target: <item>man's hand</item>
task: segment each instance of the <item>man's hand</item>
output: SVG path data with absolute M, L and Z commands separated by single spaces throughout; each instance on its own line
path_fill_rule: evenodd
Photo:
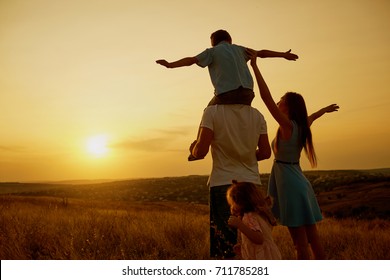
M 192 153 L 192 151 L 195 146 L 197 142 L 197 140 L 194 140 L 191 144 L 189 148 L 190 153 Z

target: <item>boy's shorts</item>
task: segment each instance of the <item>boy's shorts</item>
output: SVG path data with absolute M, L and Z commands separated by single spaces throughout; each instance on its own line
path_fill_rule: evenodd
M 230 91 L 217 95 L 214 96 L 209 103 L 208 106 L 216 105 L 231 104 L 236 104 L 251 105 L 251 103 L 254 97 L 254 93 L 253 90 L 241 87 L 237 88 L 237 89 Z

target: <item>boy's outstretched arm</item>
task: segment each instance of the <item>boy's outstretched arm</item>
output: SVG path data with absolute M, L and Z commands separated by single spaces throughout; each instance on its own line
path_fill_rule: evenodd
M 311 126 L 314 121 L 322 116 L 326 113 L 330 113 L 333 112 L 338 111 L 339 107 L 337 104 L 332 104 L 330 105 L 320 109 L 309 116 L 308 117 L 309 126 Z
M 261 50 L 257 51 L 257 56 L 263 58 L 279 57 L 284 58 L 288 60 L 294 60 L 298 59 L 298 55 L 291 53 L 291 48 L 289 51 L 283 52 L 279 52 L 268 50 Z
M 156 63 L 166 67 L 169 68 L 176 68 L 186 66 L 190 66 L 198 62 L 197 58 L 195 57 L 187 57 L 173 62 L 169 62 L 165 60 L 161 59 L 162 60 L 157 60 Z

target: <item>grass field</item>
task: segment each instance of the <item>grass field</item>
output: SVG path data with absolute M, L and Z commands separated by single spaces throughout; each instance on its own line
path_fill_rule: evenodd
M 205 185 L 206 176 L 191 176 L 189 177 L 152 179 L 81 185 L 0 183 L 0 259 L 28 260 L 32 259 L 113 260 L 151 259 L 168 260 L 200 260 L 209 259 L 209 211 L 207 203 L 208 191 Z M 337 260 L 390 260 L 390 222 L 387 202 L 389 193 L 388 178 L 375 179 L 369 176 L 367 180 L 352 180 L 345 177 L 337 183 L 329 184 L 333 180 L 328 171 L 310 179 L 321 183 L 322 176 L 328 176 L 327 185 L 315 188 L 321 207 L 326 210 L 325 219 L 319 225 L 319 231 L 325 247 L 327 258 Z M 295 252 L 286 227 L 276 226 L 273 233 L 275 241 L 281 250 L 283 259 L 295 259 Z
M 2 218 L 0 224 L 0 259 L 53 259 L 57 260 L 70 259 L 106 260 L 139 259 L 185 259 L 196 260 L 209 259 L 209 230 L 208 225 L 209 215 L 207 206 L 182 202 L 138 203 L 101 202 L 72 199 L 67 201 L 55 198 L 39 197 L 17 197 L 1 196 L 0 214 Z M 318 227 L 329 259 L 371 260 L 376 259 L 390 259 L 390 221 L 378 219 L 363 221 L 350 218 L 342 220 L 327 217 Z M 274 230 L 274 238 L 282 253 L 283 259 L 295 259 L 295 252 L 286 228 L 278 225 Z
M 1 204 L 0 213 L 2 217 L 0 224 L 0 259 L 97 259 L 109 260 L 128 259 L 207 259 L 209 254 L 208 243 L 208 208 L 204 205 L 198 205 L 183 203 L 127 203 L 91 202 L 74 199 L 67 202 L 57 199 L 42 197 L 0 197 Z

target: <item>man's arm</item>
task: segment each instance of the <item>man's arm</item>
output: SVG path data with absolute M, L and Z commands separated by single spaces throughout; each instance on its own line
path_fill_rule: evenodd
M 214 136 L 213 132 L 211 129 L 204 127 L 200 127 L 198 137 L 198 139 L 191 144 L 190 149 L 191 154 L 196 158 L 200 158 L 198 159 L 204 158 L 207 154 L 208 153 L 211 142 Z
M 337 104 L 332 104 L 330 105 L 320 109 L 309 116 L 308 117 L 309 126 L 311 126 L 314 121 L 322 116 L 326 113 L 330 113 L 333 112 L 338 111 L 339 107 Z
M 162 60 L 157 60 L 156 63 L 166 67 L 169 68 L 176 68 L 186 66 L 190 66 L 198 62 L 198 59 L 195 57 L 186 57 L 184 58 L 173 62 L 169 62 L 165 60 L 161 59 Z
M 268 50 L 261 50 L 257 51 L 257 56 L 262 58 L 266 58 L 279 57 L 284 58 L 288 60 L 294 60 L 298 59 L 298 55 L 291 53 L 291 48 L 289 51 L 283 52 L 279 52 Z
M 271 150 L 269 141 L 268 136 L 268 134 L 261 134 L 258 141 L 258 148 L 256 151 L 256 155 L 257 161 L 260 161 L 265 159 L 269 159 L 271 156 Z

